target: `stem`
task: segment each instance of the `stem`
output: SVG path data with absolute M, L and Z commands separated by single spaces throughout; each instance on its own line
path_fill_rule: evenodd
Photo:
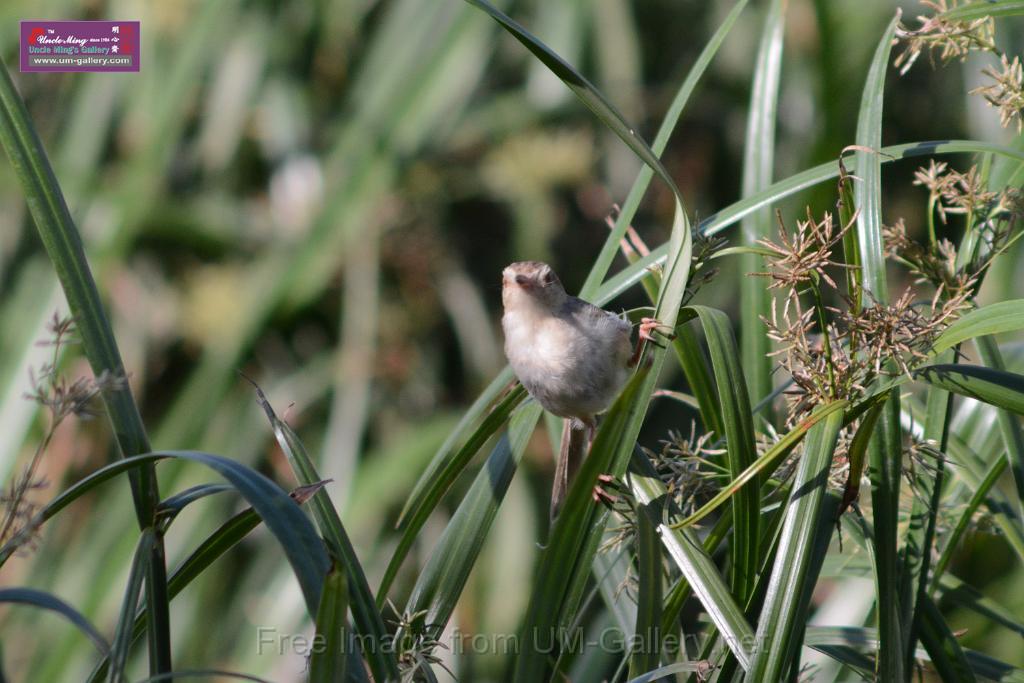
M 85 354 L 96 378 L 106 373 L 118 378 L 126 377 L 123 361 L 88 262 L 81 237 L 68 209 L 63 193 L 22 99 L 16 89 L 5 63 L 0 59 L 0 144 L 7 153 L 43 245 L 53 265 L 70 308 Z M 137 405 L 127 382 L 102 392 L 109 420 L 122 458 L 152 451 Z M 151 464 L 129 474 L 136 516 L 140 529 L 144 531 L 156 526 L 156 510 L 160 499 L 155 467 Z M 152 660 L 159 670 L 151 670 L 151 674 L 168 673 L 170 651 L 168 613 L 165 588 L 147 591 L 147 613 L 162 643 L 152 645 L 156 651 Z M 158 535 L 155 541 L 157 550 L 149 561 L 163 561 L 162 537 Z M 166 567 L 150 567 L 149 574 L 153 578 L 165 577 Z
M 817 314 L 818 324 L 823 336 L 823 347 L 826 357 L 829 382 L 831 389 L 831 398 L 836 399 L 838 396 L 838 390 L 836 382 L 830 338 L 828 331 L 827 320 L 820 287 L 813 275 L 810 282 Z
M 932 252 L 934 252 L 937 246 L 937 240 L 934 220 L 936 200 L 935 194 L 931 194 L 929 198 L 927 214 L 927 223 L 929 242 Z

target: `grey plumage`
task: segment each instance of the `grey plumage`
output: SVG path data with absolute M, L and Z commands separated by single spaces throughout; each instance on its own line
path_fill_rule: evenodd
M 533 398 L 546 410 L 566 420 L 552 496 L 552 517 L 558 511 L 572 478 L 593 437 L 596 415 L 606 410 L 618 394 L 629 374 L 632 347 L 630 339 L 631 325 L 622 318 L 567 293 L 549 266 L 539 262 L 521 262 L 510 265 L 503 273 L 503 287 L 505 351 L 515 374 Z

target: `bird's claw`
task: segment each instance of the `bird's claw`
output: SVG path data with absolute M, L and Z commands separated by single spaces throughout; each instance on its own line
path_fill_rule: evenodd
M 658 346 L 664 347 L 654 335 L 655 332 L 672 341 L 676 336 L 672 327 L 662 323 L 658 319 L 645 317 L 641 319 L 638 335 L 641 340 L 645 340 Z
M 594 486 L 592 495 L 595 502 L 604 504 L 612 508 L 618 502 L 619 497 L 606 491 L 600 483 Z M 598 481 L 606 485 L 610 488 L 615 489 L 620 487 L 611 474 L 599 474 Z

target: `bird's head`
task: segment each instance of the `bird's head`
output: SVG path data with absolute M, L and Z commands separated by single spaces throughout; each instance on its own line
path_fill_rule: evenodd
M 506 308 L 517 305 L 541 306 L 550 309 L 556 309 L 565 301 L 567 294 L 560 280 L 548 264 L 535 261 L 525 261 L 511 264 L 503 270 L 503 303 Z

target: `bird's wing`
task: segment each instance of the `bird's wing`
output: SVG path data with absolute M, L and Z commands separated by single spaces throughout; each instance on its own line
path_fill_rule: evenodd
M 566 304 L 569 314 L 584 324 L 603 323 L 614 329 L 618 329 L 628 337 L 632 328 L 630 323 L 617 315 L 576 297 L 569 297 Z

